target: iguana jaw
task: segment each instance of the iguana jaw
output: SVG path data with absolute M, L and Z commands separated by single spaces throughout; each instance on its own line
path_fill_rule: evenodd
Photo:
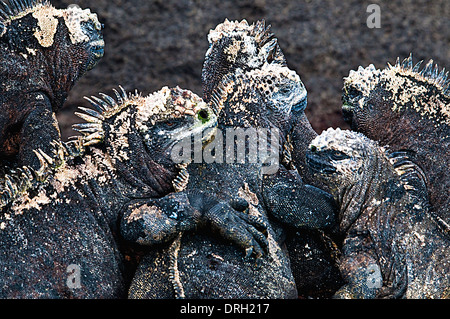
M 88 71 L 94 68 L 98 63 L 104 55 L 104 51 L 105 43 L 101 32 L 101 26 L 100 29 L 95 29 L 99 32 L 92 31 L 91 29 L 92 27 L 87 26 L 87 32 L 89 32 L 89 36 L 90 40 L 88 44 L 89 49 L 88 50 L 90 53 L 89 61 L 87 67 L 87 71 Z

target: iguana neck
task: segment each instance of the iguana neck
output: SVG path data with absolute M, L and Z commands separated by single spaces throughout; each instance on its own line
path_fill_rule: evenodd
M 305 180 L 305 182 L 314 186 L 324 189 L 327 187 L 319 182 L 313 175 L 307 167 L 306 162 L 306 152 L 311 142 L 318 134 L 314 130 L 304 112 L 295 113 L 293 112 L 291 116 L 292 126 L 291 135 L 291 139 L 294 152 L 292 154 L 292 158 L 293 162 L 299 173 Z

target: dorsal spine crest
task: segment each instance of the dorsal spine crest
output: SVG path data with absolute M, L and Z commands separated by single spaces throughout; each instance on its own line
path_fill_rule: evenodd
M 98 94 L 103 98 L 99 98 L 94 96 L 84 98 L 92 105 L 94 109 L 79 107 L 79 109 L 85 113 L 76 112 L 75 114 L 82 119 L 86 121 L 85 123 L 77 124 L 73 125 L 73 129 L 81 133 L 82 135 L 82 142 L 83 146 L 88 146 L 100 143 L 104 137 L 103 122 L 114 115 L 119 113 L 130 105 L 130 102 L 141 95 L 138 95 L 130 97 L 123 87 L 119 85 L 119 90 L 112 89 L 116 96 L 117 100 L 103 93 Z

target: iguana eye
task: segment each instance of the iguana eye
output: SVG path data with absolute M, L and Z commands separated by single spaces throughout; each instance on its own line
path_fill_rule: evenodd
M 332 152 L 330 156 L 332 158 L 330 159 L 337 160 L 342 160 L 347 158 L 349 157 L 345 154 L 339 151 L 335 151 L 333 152 Z
M 169 120 L 164 122 L 163 121 L 162 126 L 167 129 L 171 129 L 175 127 L 176 127 L 178 122 L 174 120 Z
M 360 96 L 361 94 L 356 88 L 352 87 L 350 87 L 350 89 L 346 91 L 347 96 L 351 99 L 354 99 Z
M 198 119 L 202 121 L 202 123 L 204 123 L 208 121 L 209 121 L 209 115 L 207 111 L 205 110 L 200 110 L 198 113 Z

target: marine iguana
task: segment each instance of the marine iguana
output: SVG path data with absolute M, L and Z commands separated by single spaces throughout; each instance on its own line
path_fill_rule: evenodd
M 264 19 L 250 25 L 245 19 L 241 21 L 231 21 L 226 20 L 208 33 L 209 48 L 205 55 L 202 73 L 203 93 L 203 100 L 209 101 L 213 90 L 225 75 L 231 75 L 246 71 L 259 69 L 265 64 L 274 64 L 287 67 L 287 62 L 275 36 L 270 30 L 271 26 L 266 26 Z M 290 120 L 292 127 L 285 147 L 289 154 L 295 167 L 306 182 L 316 186 L 315 181 L 309 177 L 304 163 L 305 153 L 309 144 L 317 135 L 311 126 L 304 112 L 307 104 L 307 91 L 303 85 L 303 90 L 291 93 L 296 95 L 296 104 L 292 105 Z M 290 99 L 294 98 L 286 92 L 280 93 Z
M 334 296 L 340 298 L 450 298 L 450 238 L 430 212 L 424 172 L 410 160 L 407 152 L 393 152 L 380 146 L 378 142 L 371 140 L 360 133 L 337 129 L 329 129 L 312 141 L 307 156 L 307 162 L 316 177 L 321 179 L 328 184 L 340 207 L 339 217 L 341 230 L 345 235 L 340 264 L 340 268 L 346 283 Z
M 265 205 L 271 210 L 277 212 L 276 216 L 292 229 L 286 242 L 291 258 L 291 265 L 299 289 L 299 293 L 303 296 L 324 296 L 332 294 L 336 288 L 340 286 L 339 272 L 334 263 L 336 251 L 334 243 L 321 232 L 305 230 L 320 225 L 321 218 L 326 214 L 332 215 L 332 211 L 325 211 L 330 207 L 327 201 L 323 202 L 318 199 L 324 195 L 316 192 L 316 188 L 310 185 L 326 190 L 326 186 L 316 179 L 312 178 L 305 164 L 305 154 L 311 141 L 317 136 L 306 116 L 304 111 L 307 105 L 307 91 L 303 83 L 299 80 L 300 89 L 289 92 L 289 87 L 277 86 L 278 94 L 277 98 L 280 105 L 285 98 L 286 107 L 291 108 L 289 121 L 285 124 L 289 127 L 283 145 L 282 163 L 289 169 L 297 169 L 300 175 L 294 172 L 282 172 L 273 176 L 267 174 L 263 180 L 263 197 Z M 246 20 L 238 21 L 230 21 L 226 20 L 208 33 L 209 48 L 206 54 L 202 72 L 203 92 L 203 97 L 207 102 L 211 97 L 211 92 L 224 76 L 234 75 L 251 70 L 260 70 L 265 64 L 282 66 L 286 67 L 286 60 L 275 36 L 263 19 L 250 25 Z M 302 216 L 303 220 L 299 220 L 299 216 L 293 216 L 294 212 L 298 213 L 299 209 L 290 209 L 289 203 L 297 207 L 303 203 L 311 208 L 309 203 L 316 203 L 316 211 L 322 213 Z M 295 233 L 297 228 L 301 226 L 301 233 Z M 331 247 L 332 255 L 327 247 Z M 267 78 L 268 82 L 275 80 Z
M 218 133 L 212 143 L 204 149 L 205 163 L 192 163 L 188 168 L 190 178 L 184 190 L 176 195 L 182 203 L 187 195 L 198 212 L 208 211 L 215 216 L 223 215 L 228 223 L 224 229 L 231 235 L 236 228 L 234 221 L 227 218 L 231 210 L 241 211 L 259 223 L 248 229 L 255 236 L 246 240 L 259 242 L 244 254 L 233 246 L 214 237 L 214 228 L 210 234 L 196 231 L 196 219 L 172 218 L 167 217 L 169 210 L 163 213 L 161 207 L 150 201 L 138 201 L 129 207 L 121 227 L 125 238 L 149 245 L 160 244 L 160 250 L 152 250 L 142 261 L 130 288 L 129 298 L 290 298 L 298 296 L 290 268 L 288 256 L 284 250 L 284 231 L 278 222 L 271 220 L 262 200 L 262 172 L 268 173 L 270 168 L 263 165 L 266 159 L 280 156 L 281 150 L 279 140 L 283 140 L 291 109 L 304 88 L 297 74 L 285 67 L 273 64 L 264 64 L 261 69 L 248 71 L 234 76 L 225 76 L 211 98 L 210 106 L 218 111 Z M 212 194 L 229 205 L 221 205 L 204 199 L 204 194 Z M 311 210 L 311 206 L 298 206 L 298 216 L 302 216 Z M 325 226 L 333 221 L 333 217 L 320 215 L 325 220 L 320 222 Z M 176 224 L 192 224 L 180 234 Z M 319 199 L 328 204 L 326 212 L 332 211 L 333 200 Z M 257 147 L 268 151 L 255 153 L 252 161 L 251 150 Z M 154 224 L 150 222 L 155 217 L 169 222 Z M 267 228 L 266 238 L 256 231 Z M 245 155 L 242 162 L 238 158 L 240 153 Z M 249 258 L 251 253 L 255 254 L 258 259 Z M 286 92 L 278 89 L 282 87 L 289 88 Z M 167 225 L 163 230 L 158 224 Z M 239 142 L 243 148 L 239 154 Z M 229 149 L 234 156 L 229 156 Z
M 370 138 L 378 141 L 383 145 L 388 145 L 393 150 L 411 150 L 413 161 L 421 167 L 426 174 L 428 190 L 433 211 L 441 218 L 443 223 L 450 224 L 450 180 L 447 175 L 450 163 L 450 84 L 447 72 L 433 64 L 433 60 L 429 61 L 424 68 L 420 69 L 421 63 L 413 64 L 412 54 L 401 62 L 398 58 L 396 63 L 382 70 L 377 69 L 372 65 L 366 68 L 361 67 L 356 71 L 351 71 L 348 77 L 344 79 L 343 96 L 343 113 L 345 118 L 351 125 L 352 129 L 361 132 Z
M 73 126 L 83 134 L 68 142 L 64 148 L 66 155 L 64 161 L 56 171 L 49 175 L 47 181 L 28 189 L 12 203 L 3 209 L 0 219 L 0 270 L 0 298 L 111 298 L 124 297 L 126 292 L 123 276 L 123 260 L 117 242 L 120 237 L 118 227 L 124 206 L 138 198 L 160 198 L 173 191 L 183 179 L 185 166 L 174 163 L 171 158 L 171 152 L 174 146 L 186 136 L 207 130 L 217 125 L 217 119 L 213 111 L 197 96 L 188 90 L 164 88 L 144 98 L 140 94 L 130 95 L 123 90 L 115 90 L 116 100 L 104 94 L 89 99 L 93 108 L 79 108 L 83 111 L 77 114 L 87 122 Z M 40 170 L 52 169 L 53 162 L 50 157 L 41 152 L 39 157 L 48 167 Z M 203 143 L 212 136 L 205 134 Z
M 221 82 L 224 76 L 238 72 L 243 72 L 260 68 L 266 63 L 286 66 L 285 58 L 280 48 L 274 35 L 270 30 L 270 26 L 266 27 L 264 19 L 250 25 L 245 19 L 240 22 L 226 20 L 208 33 L 209 48 L 206 53 L 202 72 L 203 94 L 203 98 L 206 102 L 210 100 L 215 89 Z
M 98 63 L 104 52 L 104 43 L 102 33 L 102 25 L 95 14 L 88 9 L 83 10 L 76 6 L 71 6 L 66 9 L 56 9 L 47 0 L 15 0 L 8 3 L 0 2 L 0 158 L 4 161 L 9 160 L 13 167 L 28 166 L 38 171 L 40 163 L 34 152 L 39 149 L 48 154 L 52 153 L 51 141 L 60 141 L 60 133 L 55 114 L 63 105 L 68 93 L 80 77 Z

